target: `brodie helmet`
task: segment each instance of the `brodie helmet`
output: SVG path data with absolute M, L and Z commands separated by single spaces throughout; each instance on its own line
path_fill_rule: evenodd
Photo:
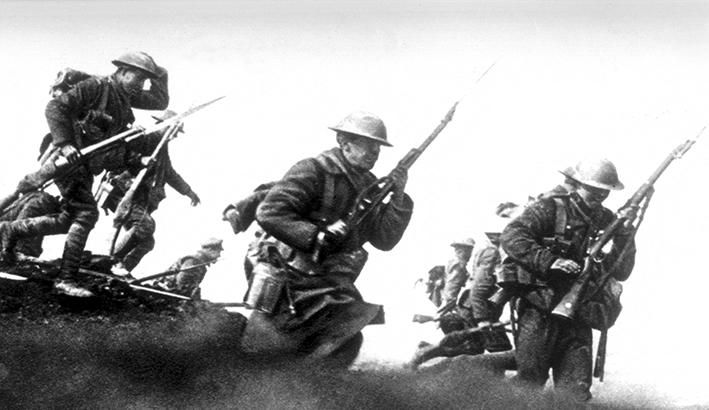
M 147 73 L 153 77 L 159 77 L 157 65 L 152 57 L 146 53 L 141 51 L 128 52 L 111 61 L 115 66 L 120 67 L 125 66 L 139 69 Z
M 624 184 L 620 182 L 616 168 L 612 162 L 604 158 L 602 159 L 585 159 L 579 162 L 574 168 L 571 177 L 581 183 L 592 187 L 609 190 L 620 190 L 624 188 Z
M 386 146 L 393 146 L 388 141 L 386 128 L 383 121 L 375 115 L 364 111 L 357 111 L 348 115 L 336 125 L 328 128 L 335 131 L 365 137 L 376 141 Z

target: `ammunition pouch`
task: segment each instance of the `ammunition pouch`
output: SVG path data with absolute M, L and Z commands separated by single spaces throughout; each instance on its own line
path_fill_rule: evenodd
M 110 129 L 113 119 L 111 116 L 103 112 L 96 110 L 89 110 L 85 117 L 77 122 L 78 127 L 81 132 L 82 146 L 86 146 L 94 144 L 103 140 Z
M 605 330 L 613 326 L 620 314 L 622 309 L 620 298 L 623 288 L 621 283 L 610 276 L 599 290 L 598 284 L 592 281 L 590 281 L 586 290 L 587 299 L 584 299 L 579 308 L 577 314 L 577 318 L 594 329 L 601 330 Z
M 97 143 L 105 139 L 109 132 L 113 119 L 110 115 L 98 110 L 90 110 L 83 119 L 76 122 L 79 133 L 79 146 L 83 148 Z M 93 175 L 98 175 L 104 168 L 104 166 L 111 156 L 116 156 L 113 148 L 106 152 L 96 153 L 89 158 L 87 162 L 87 166 Z
M 555 236 L 553 237 L 547 237 L 542 239 L 542 244 L 546 247 L 553 253 L 561 256 L 565 258 L 569 258 L 572 253 L 573 246 L 573 242 L 569 240 L 566 240 L 559 236 Z

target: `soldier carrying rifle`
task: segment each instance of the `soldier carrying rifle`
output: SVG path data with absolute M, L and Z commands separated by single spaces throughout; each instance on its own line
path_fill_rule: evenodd
M 154 234 L 156 229 L 156 222 L 152 215 L 166 196 L 165 185 L 169 186 L 190 199 L 191 206 L 197 206 L 202 201 L 185 180 L 173 167 L 169 152 L 169 129 L 155 132 L 131 142 L 129 146 L 132 151 L 149 158 L 147 168 L 138 172 L 131 168 L 117 172 L 107 172 L 103 185 L 108 185 L 111 193 L 99 198 L 107 198 L 100 205 L 115 212 L 114 223 L 118 235 L 123 228 L 126 232 L 118 238 L 111 255 L 117 260 L 111 272 L 122 277 L 131 278 L 130 273 L 155 246 Z M 167 110 L 160 116 L 153 116 L 159 123 L 178 115 L 173 110 Z M 183 126 L 179 123 L 173 133 L 184 132 Z M 113 180 L 123 181 L 115 184 L 115 186 L 109 185 Z M 113 195 L 115 190 L 117 195 Z
M 579 401 L 589 400 L 592 380 L 592 325 L 587 317 L 563 318 L 552 314 L 552 310 L 571 288 L 582 269 L 588 248 L 592 245 L 600 231 L 619 217 L 632 222 L 638 207 L 630 205 L 616 214 L 601 205 L 612 190 L 622 189 L 615 166 L 606 159 L 580 161 L 574 168 L 571 178 L 579 183 L 575 192 L 544 197 L 526 207 L 522 215 L 513 220 L 502 232 L 501 243 L 507 256 L 502 270 L 516 272 L 519 279 L 517 286 L 520 299 L 518 305 L 518 332 L 516 344 L 517 379 L 541 387 L 545 385 L 550 368 L 553 372 L 554 387 L 569 393 Z M 597 266 L 606 270 L 617 280 L 622 281 L 628 278 L 633 268 L 635 256 L 634 229 L 629 223 L 615 230 L 611 250 Z
M 20 183 L 16 191 L 3 201 L 4 206 L 19 195 L 41 187 L 47 180 L 54 178 L 62 196 L 62 207 L 60 213 L 0 224 L 0 238 L 2 242 L 2 259 L 12 263 L 14 243 L 18 238 L 41 235 L 67 234 L 61 267 L 62 277 L 69 277 L 76 273 L 89 234 L 97 221 L 99 213 L 91 191 L 94 177 L 113 161 L 123 166 L 125 151 L 110 151 L 86 161 L 81 156 L 81 149 L 100 142 L 125 130 L 135 120 L 132 109 L 165 110 L 169 103 L 167 70 L 157 65 L 151 56 L 143 52 L 129 52 L 112 61 L 118 68 L 111 76 L 89 76 L 59 93 L 47 104 L 46 115 L 51 134 L 51 141 L 42 158 L 42 169 L 38 172 L 27 176 Z M 59 281 L 54 285 L 60 290 L 80 296 L 86 293 L 69 281 Z M 55 160 L 69 163 L 69 170 L 56 176 Z M 145 90 L 146 80 L 150 80 L 150 88 Z
M 354 283 L 368 258 L 363 246 L 367 241 L 379 250 L 390 250 L 398 243 L 407 227 L 412 214 L 413 202 L 404 191 L 407 180 L 407 169 L 399 166 L 389 175 L 391 198 L 388 203 L 372 204 L 376 208 L 361 221 L 355 221 L 350 212 L 367 189 L 378 180 L 370 171 L 378 159 L 381 145 L 390 146 L 383 120 L 369 113 L 355 112 L 333 127 L 339 146 L 297 163 L 269 191 L 257 209 L 256 218 L 265 232 L 261 239 L 259 256 L 251 281 L 247 302 L 254 310 L 247 324 L 242 342 L 245 351 L 260 353 L 299 354 L 312 359 L 332 359 L 334 363 L 348 365 L 356 356 L 363 340 L 360 330 L 379 316 L 382 306 L 364 302 Z

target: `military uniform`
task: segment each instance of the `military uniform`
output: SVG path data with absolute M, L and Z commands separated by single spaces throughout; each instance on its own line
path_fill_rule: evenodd
M 473 320 L 476 325 L 481 322 L 497 322 L 501 315 L 502 309 L 496 306 L 488 300 L 497 290 L 495 271 L 501 265 L 501 256 L 497 245 L 487 241 L 474 255 L 472 261 L 472 268 L 471 279 L 468 285 L 470 291 L 466 303 L 472 312 Z M 512 346 L 503 328 L 496 328 L 488 332 L 479 333 L 486 351 L 493 352 L 511 350 Z
M 0 221 L 11 221 L 18 220 L 57 213 L 60 208 L 60 203 L 57 198 L 43 191 L 36 191 L 24 195 L 13 203 L 0 217 Z M 39 235 L 32 237 L 27 237 L 17 242 L 14 250 L 28 256 L 39 257 L 43 251 L 42 246 L 44 235 Z
M 285 353 L 299 353 L 314 358 L 330 357 L 346 350 L 355 356 L 362 341 L 360 330 L 379 315 L 382 307 L 364 302 L 354 283 L 365 264 L 368 255 L 362 246 L 368 242 L 379 250 L 390 250 L 400 241 L 412 214 L 413 203 L 406 193 L 398 206 L 394 201 L 385 204 L 359 226 L 355 226 L 343 242 L 322 247 L 318 263 L 313 262 L 313 254 L 319 233 L 330 223 L 345 219 L 358 194 L 377 179 L 373 173 L 356 169 L 347 162 L 339 147 L 324 152 L 317 157 L 298 162 L 269 191 L 257 210 L 256 219 L 267 235 L 262 238 L 262 251 L 256 269 L 273 269 L 275 261 L 269 257 L 269 249 L 278 249 L 278 259 L 288 264 L 277 271 L 286 276 L 285 286 L 272 313 L 254 310 L 248 322 L 243 341 L 244 349 L 252 352 Z
M 116 215 L 116 223 L 125 229 L 126 233 L 116 245 L 113 255 L 123 266 L 128 272 L 132 271 L 147 254 L 154 248 L 155 242 L 154 236 L 156 225 L 152 214 L 166 196 L 165 187 L 166 183 L 182 195 L 197 198 L 191 187 L 173 167 L 169 155 L 168 144 L 165 144 L 160 151 L 150 169 L 135 193 L 129 209 L 127 215 Z M 131 151 L 147 156 L 151 155 L 167 130 L 148 135 L 130 146 Z
M 555 387 L 567 390 L 581 400 L 590 398 L 592 355 L 592 331 L 590 326 L 578 318 L 570 320 L 556 316 L 550 313 L 568 291 L 574 282 L 574 275 L 551 269 L 552 264 L 559 258 L 572 260 L 582 266 L 587 248 L 598 231 L 614 220 L 614 213 L 602 206 L 591 210 L 576 192 L 571 194 L 541 199 L 528 206 L 521 215 L 512 221 L 504 230 L 501 237 L 501 244 L 508 257 L 505 261 L 507 269 L 521 271 L 519 277 L 525 279 L 518 288 L 521 299 L 518 308 L 518 323 L 519 331 L 516 342 L 516 357 L 519 379 L 542 387 L 548 378 L 548 371 L 552 368 Z M 612 276 L 618 280 L 626 280 L 634 265 L 635 247 L 632 232 L 628 229 L 615 237 L 611 251 L 604 259 L 602 265 L 606 270 L 613 267 Z M 563 235 L 568 244 L 563 250 L 545 244 L 544 238 L 554 238 L 558 229 L 557 207 L 562 207 L 566 221 L 563 227 Z
M 447 264 L 445 270 L 445 281 L 441 296 L 442 300 L 441 307 L 452 306 L 456 305 L 460 291 L 465 285 L 469 277 L 469 274 L 466 267 L 467 261 L 457 257 L 450 260 Z
M 42 169 L 25 177 L 18 186 L 17 192 L 27 192 L 40 186 L 52 175 L 53 162 L 60 157 L 62 146 L 71 145 L 78 149 L 94 144 L 123 131 L 135 120 L 132 108 L 159 110 L 167 108 L 169 100 L 167 87 L 168 75 L 165 69 L 154 64 L 151 58 L 143 53 L 138 53 L 140 58 L 147 58 L 153 66 L 155 78 L 151 78 L 151 90 L 130 95 L 118 85 L 118 71 L 109 77 L 93 76 L 76 84 L 66 92 L 48 102 L 45 113 L 52 137 L 52 145 L 48 149 Z M 117 148 L 81 164 L 54 179 L 63 199 L 61 211 L 56 214 L 15 221 L 1 230 L 5 249 L 17 238 L 67 233 L 61 269 L 65 273 L 72 273 L 76 271 L 89 234 L 98 219 L 98 209 L 92 194 L 93 176 L 105 168 L 109 169 L 115 166 L 124 166 L 126 152 Z M 124 62 L 125 58 L 113 61 L 118 66 L 136 66 Z
M 154 285 L 168 291 L 183 295 L 191 298 L 197 300 L 201 299 L 201 290 L 200 286 L 207 272 L 209 265 L 217 259 L 222 249 L 222 240 L 211 238 L 202 245 L 202 249 L 190 255 L 184 256 L 180 258 L 168 268 L 168 271 L 174 271 L 179 273 L 164 277 L 156 281 Z

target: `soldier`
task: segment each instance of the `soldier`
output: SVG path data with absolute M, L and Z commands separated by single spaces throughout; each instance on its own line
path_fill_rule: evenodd
M 429 270 L 426 280 L 418 279 L 417 282 L 424 282 L 426 287 L 426 294 L 428 298 L 436 307 L 440 307 L 442 303 L 442 293 L 445 283 L 445 265 L 436 265 Z
M 519 380 L 541 387 L 545 384 L 550 368 L 553 372 L 554 387 L 568 392 L 578 400 L 589 400 L 591 381 L 592 329 L 582 318 L 567 319 L 550 313 L 568 291 L 579 273 L 588 247 L 599 231 L 615 219 L 614 213 L 601 205 L 611 191 L 622 189 L 615 166 L 606 159 L 581 161 L 575 167 L 571 176 L 580 183 L 576 192 L 541 199 L 529 205 L 520 216 L 513 220 L 502 232 L 501 243 L 508 256 L 504 263 L 515 266 L 528 283 L 519 287 L 518 319 L 519 331 L 516 342 L 516 358 Z M 613 267 L 611 272 L 614 278 L 623 281 L 630 275 L 634 262 L 635 248 L 632 226 L 626 226 L 614 237 L 612 249 L 603 260 L 603 269 Z M 621 216 L 634 219 L 635 209 L 627 208 L 620 211 Z
M 12 221 L 52 214 L 59 212 L 60 206 L 59 200 L 55 197 L 44 191 L 35 191 L 24 195 L 11 204 L 0 218 L 0 221 Z M 19 253 L 30 256 L 39 257 L 43 251 L 42 247 L 44 235 L 38 235 L 33 237 L 28 237 L 18 241 L 15 246 L 14 253 Z
M 474 325 L 478 327 L 490 326 L 493 322 L 498 322 L 503 310 L 488 300 L 497 290 L 495 273 L 501 263 L 501 256 L 499 248 L 500 231 L 489 231 L 484 234 L 488 240 L 476 252 L 473 258 L 472 265 L 471 279 L 468 285 L 469 291 L 466 303 L 470 308 Z M 504 328 L 496 328 L 489 331 L 480 333 L 485 350 L 492 352 L 511 350 L 512 348 Z
M 206 275 L 209 265 L 217 261 L 220 256 L 223 249 L 222 245 L 223 240 L 215 238 L 210 238 L 202 243 L 200 250 L 190 255 L 184 256 L 180 258 L 168 268 L 168 271 L 180 272 L 174 275 L 164 277 L 158 280 L 154 285 L 168 291 L 186 296 L 196 300 L 201 300 L 201 290 L 200 285 Z
M 469 274 L 466 266 L 470 260 L 475 245 L 475 241 L 471 238 L 455 241 L 450 245 L 454 251 L 454 258 L 450 260 L 446 266 L 445 275 L 445 282 L 442 294 L 442 302 L 439 312 L 449 311 L 456 306 L 459 294 L 469 277 Z
M 398 168 L 390 174 L 394 188 L 390 201 L 378 207 L 358 226 L 349 226 L 344 222 L 358 195 L 378 179 L 370 171 L 378 159 L 381 145 L 390 146 L 383 121 L 370 113 L 354 112 L 333 128 L 339 146 L 297 163 L 270 190 L 256 211 L 257 220 L 266 234 L 261 239 L 261 251 L 250 286 L 248 301 L 254 309 L 246 327 L 242 343 L 245 351 L 259 353 L 299 354 L 309 359 L 330 359 L 332 364 L 347 365 L 356 357 L 362 342 L 361 329 L 381 315 L 381 306 L 364 302 L 354 283 L 368 258 L 363 246 L 367 241 L 380 250 L 390 250 L 399 242 L 412 216 L 413 202 L 404 191 L 407 180 L 407 171 Z
M 154 248 L 155 243 L 154 234 L 156 227 L 152 214 L 166 196 L 165 189 L 166 184 L 173 188 L 179 193 L 189 198 L 193 207 L 200 203 L 200 199 L 190 186 L 172 166 L 167 144 L 165 144 L 156 157 L 155 161 L 136 190 L 129 207 L 119 209 L 114 218 L 114 225 L 118 229 L 125 229 L 125 234 L 121 237 L 116 246 L 113 255 L 117 260 L 111 271 L 118 276 L 130 277 L 130 273 L 137 266 L 144 256 Z M 130 149 L 143 155 L 151 156 L 167 129 L 147 135 L 131 144 Z M 154 117 L 159 123 L 177 115 L 175 111 L 167 110 L 159 117 Z M 133 180 L 131 175 L 123 182 L 124 186 L 130 186 Z M 181 126 L 179 132 L 185 132 Z
M 80 149 L 122 132 L 135 120 L 131 108 L 163 110 L 169 103 L 167 70 L 157 65 L 151 56 L 143 52 L 129 52 L 112 61 L 118 68 L 112 75 L 105 77 L 92 76 L 76 84 L 68 90 L 49 101 L 46 108 L 46 115 L 52 138 L 51 143 L 44 158 L 44 164 L 52 164 L 60 157 L 65 158 L 72 167 L 70 171 L 54 178 L 63 199 L 60 213 L 0 224 L 0 235 L 4 260 L 11 263 L 14 259 L 13 249 L 15 241 L 20 238 L 67 233 L 61 266 L 61 277 L 68 278 L 76 274 L 89 232 L 93 229 L 99 214 L 92 192 L 93 176 L 114 161 L 122 166 L 124 161 L 122 154 L 112 151 L 102 156 L 95 157 L 86 163 L 80 156 Z M 44 166 L 39 172 L 28 175 L 19 183 L 16 194 L 38 188 L 47 178 Z M 60 280 L 55 283 L 55 289 L 79 296 L 89 296 L 88 292 L 79 288 L 69 280 Z M 150 80 L 150 90 L 144 90 L 146 80 Z

